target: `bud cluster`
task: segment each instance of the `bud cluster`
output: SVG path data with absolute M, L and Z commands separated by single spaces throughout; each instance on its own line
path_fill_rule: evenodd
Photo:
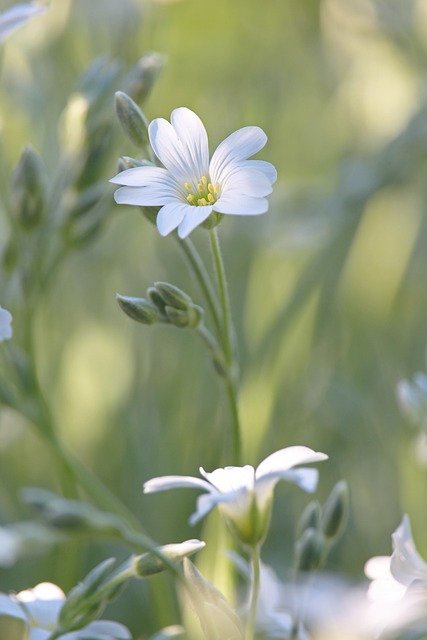
M 130 317 L 134 320 L 143 324 L 149 325 L 157 323 L 164 323 L 171 324 L 179 328 L 196 328 L 202 323 L 204 315 L 204 310 L 198 305 L 194 303 L 189 295 L 177 287 L 167 282 L 156 282 L 153 286 L 148 288 L 146 294 L 146 298 L 141 298 L 124 296 L 117 294 L 117 301 L 122 310 Z
M 332 546 L 342 534 L 347 522 L 349 509 L 349 489 L 346 481 L 340 480 L 333 488 L 323 508 L 317 500 L 311 501 L 304 510 L 298 522 L 294 554 L 294 563 L 298 571 L 314 571 L 322 567 Z

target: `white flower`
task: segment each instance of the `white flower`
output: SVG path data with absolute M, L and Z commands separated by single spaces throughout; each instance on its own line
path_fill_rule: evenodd
M 36 15 L 43 13 L 47 7 L 26 3 L 14 5 L 4 12 L 0 14 L 0 44 L 4 42 L 11 34 L 14 31 L 26 22 L 30 18 Z
M 11 338 L 12 334 L 12 329 L 11 324 L 12 320 L 12 316 L 10 312 L 0 306 L 0 342 Z
M 32 589 L 23 591 L 15 595 L 0 594 L 0 616 L 8 616 L 22 620 L 29 630 L 29 640 L 49 640 L 51 633 L 55 630 L 59 614 L 65 600 L 65 596 L 61 589 L 52 583 L 41 583 Z M 93 640 L 129 640 L 131 637 L 128 631 L 123 625 L 109 621 L 95 621 L 80 630 L 61 635 L 61 640 L 85 640 L 89 637 Z
M 151 166 L 136 167 L 123 171 L 110 181 L 124 186 L 115 192 L 116 203 L 143 206 L 161 206 L 157 216 L 157 226 L 161 235 L 166 235 L 177 228 L 179 237 L 184 238 L 199 225 L 205 221 L 213 211 L 223 214 L 246 215 L 258 215 L 266 212 L 268 208 L 267 196 L 272 192 L 272 185 L 278 177 L 273 165 L 265 161 L 248 159 L 264 147 L 267 141 L 266 135 L 260 127 L 250 126 L 237 130 L 220 144 L 209 161 L 208 137 L 204 125 L 196 114 L 186 107 L 174 109 L 171 115 L 171 123 L 161 117 L 152 121 L 148 129 L 151 146 L 164 168 Z
M 210 473 L 200 467 L 200 473 L 205 479 L 186 476 L 165 476 L 152 479 L 144 483 L 144 493 L 150 493 L 174 488 L 187 487 L 201 489 L 208 492 L 198 497 L 196 510 L 190 518 L 190 523 L 194 524 L 204 517 L 217 505 L 240 541 L 249 544 L 257 543 L 264 538 L 267 528 L 270 514 L 273 490 L 277 482 L 282 479 L 292 482 L 308 492 L 313 492 L 317 486 L 318 476 L 317 469 L 301 467 L 293 468 L 299 465 L 325 460 L 328 456 L 304 446 L 292 446 L 275 452 L 262 461 L 256 470 L 251 466 L 219 468 Z

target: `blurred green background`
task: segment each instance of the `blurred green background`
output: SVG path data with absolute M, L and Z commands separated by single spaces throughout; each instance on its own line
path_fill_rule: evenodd
M 425 367 L 427 332 L 427 113 L 426 98 L 427 44 L 427 2 L 423 0 L 184 0 L 173 2 L 52 0 L 49 10 L 12 35 L 1 51 L 0 121 L 3 195 L 25 143 L 39 151 L 50 175 L 56 170 L 64 108 L 88 66 L 101 55 L 121 66 L 125 74 L 147 50 L 165 54 L 166 63 L 143 109 L 148 119 L 169 116 L 173 107 L 187 106 L 199 114 L 209 131 L 211 150 L 234 129 L 253 124 L 263 127 L 270 141 L 259 157 L 274 163 L 280 176 L 267 214 L 258 218 L 225 217 L 219 229 L 229 281 L 241 363 L 241 411 L 246 463 L 255 464 L 272 451 L 293 444 L 303 444 L 327 453 L 331 459 L 320 466 L 319 498 L 324 501 L 336 480 L 348 479 L 353 503 L 349 528 L 330 559 L 329 569 L 362 579 L 364 562 L 372 555 L 391 552 L 390 536 L 405 511 L 410 514 L 418 548 L 427 557 L 426 471 L 414 455 L 416 433 L 403 418 L 394 395 L 397 381 Z M 210 533 L 187 525 L 196 495 L 190 490 L 143 497 L 142 481 L 163 474 L 196 475 L 200 464 L 208 470 L 228 464 L 225 440 L 229 418 L 223 391 L 200 343 L 189 333 L 165 326 L 143 327 L 123 316 L 113 294 L 139 295 L 156 280 L 167 280 L 188 291 L 196 302 L 202 300 L 173 238 L 162 238 L 136 208 L 114 206 L 111 186 L 111 207 L 97 238 L 69 256 L 52 276 L 34 313 L 38 373 L 63 439 L 133 511 L 154 538 L 163 544 Z M 61 491 L 55 459 L 34 429 L 6 408 L 0 414 L 0 516 L 3 524 L 30 517 L 18 497 L 21 486 L 33 485 Z M 0 573 L 0 590 L 20 589 L 52 579 L 67 590 L 105 555 L 123 556 L 125 550 L 93 541 L 69 544 L 36 558 L 26 559 Z M 276 491 L 272 530 L 264 550 L 264 558 L 284 567 L 291 549 L 296 518 L 309 497 L 283 483 Z M 112 612 L 144 637 L 159 627 L 156 608 L 147 592 L 141 621 L 141 585 L 135 585 L 114 606 Z M 104 97 L 114 139 L 102 170 L 102 181 L 116 174 L 117 157 L 137 154 L 114 120 L 113 92 Z M 203 256 L 210 260 L 207 233 L 200 228 L 191 235 Z M 19 327 L 19 309 L 4 295 L 0 302 L 13 313 Z M 3 216 L 0 244 L 8 244 L 10 228 Z M 206 559 L 207 577 L 216 578 Z M 1 10 L 14 4 L 1 0 Z

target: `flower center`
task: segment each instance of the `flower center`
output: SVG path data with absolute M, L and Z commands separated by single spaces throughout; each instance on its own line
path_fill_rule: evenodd
M 205 206 L 214 204 L 218 199 L 220 191 L 220 186 L 218 183 L 214 185 L 209 181 L 207 177 L 203 175 L 195 188 L 188 182 L 184 183 L 185 190 L 189 192 L 186 199 L 189 204 L 195 206 Z

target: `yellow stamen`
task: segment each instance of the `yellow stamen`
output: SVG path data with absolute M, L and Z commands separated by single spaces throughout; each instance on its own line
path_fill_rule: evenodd
M 191 189 L 191 185 L 187 182 L 185 182 L 184 185 L 185 188 L 190 191 Z
M 197 186 L 198 190 L 202 192 L 204 191 L 204 187 L 200 182 Z
M 208 187 L 208 190 L 210 194 L 214 193 L 214 188 L 212 184 L 210 183 L 209 182 L 207 189 Z
M 207 184 L 207 180 L 206 176 L 202 176 L 201 178 L 201 182 L 204 186 L 205 185 Z
M 211 203 L 215 202 L 215 198 L 214 197 L 210 192 L 207 197 L 207 198 L 209 202 L 210 203 Z
M 220 186 L 218 182 L 215 186 L 214 190 L 216 195 L 217 194 L 218 194 L 220 190 Z
M 193 194 L 189 194 L 186 199 L 187 199 L 187 200 L 190 204 L 194 204 L 193 203 L 195 199 L 195 196 Z
M 199 200 L 198 198 L 197 204 L 199 205 L 203 205 L 201 206 L 207 205 L 207 202 L 205 198 L 201 198 Z

